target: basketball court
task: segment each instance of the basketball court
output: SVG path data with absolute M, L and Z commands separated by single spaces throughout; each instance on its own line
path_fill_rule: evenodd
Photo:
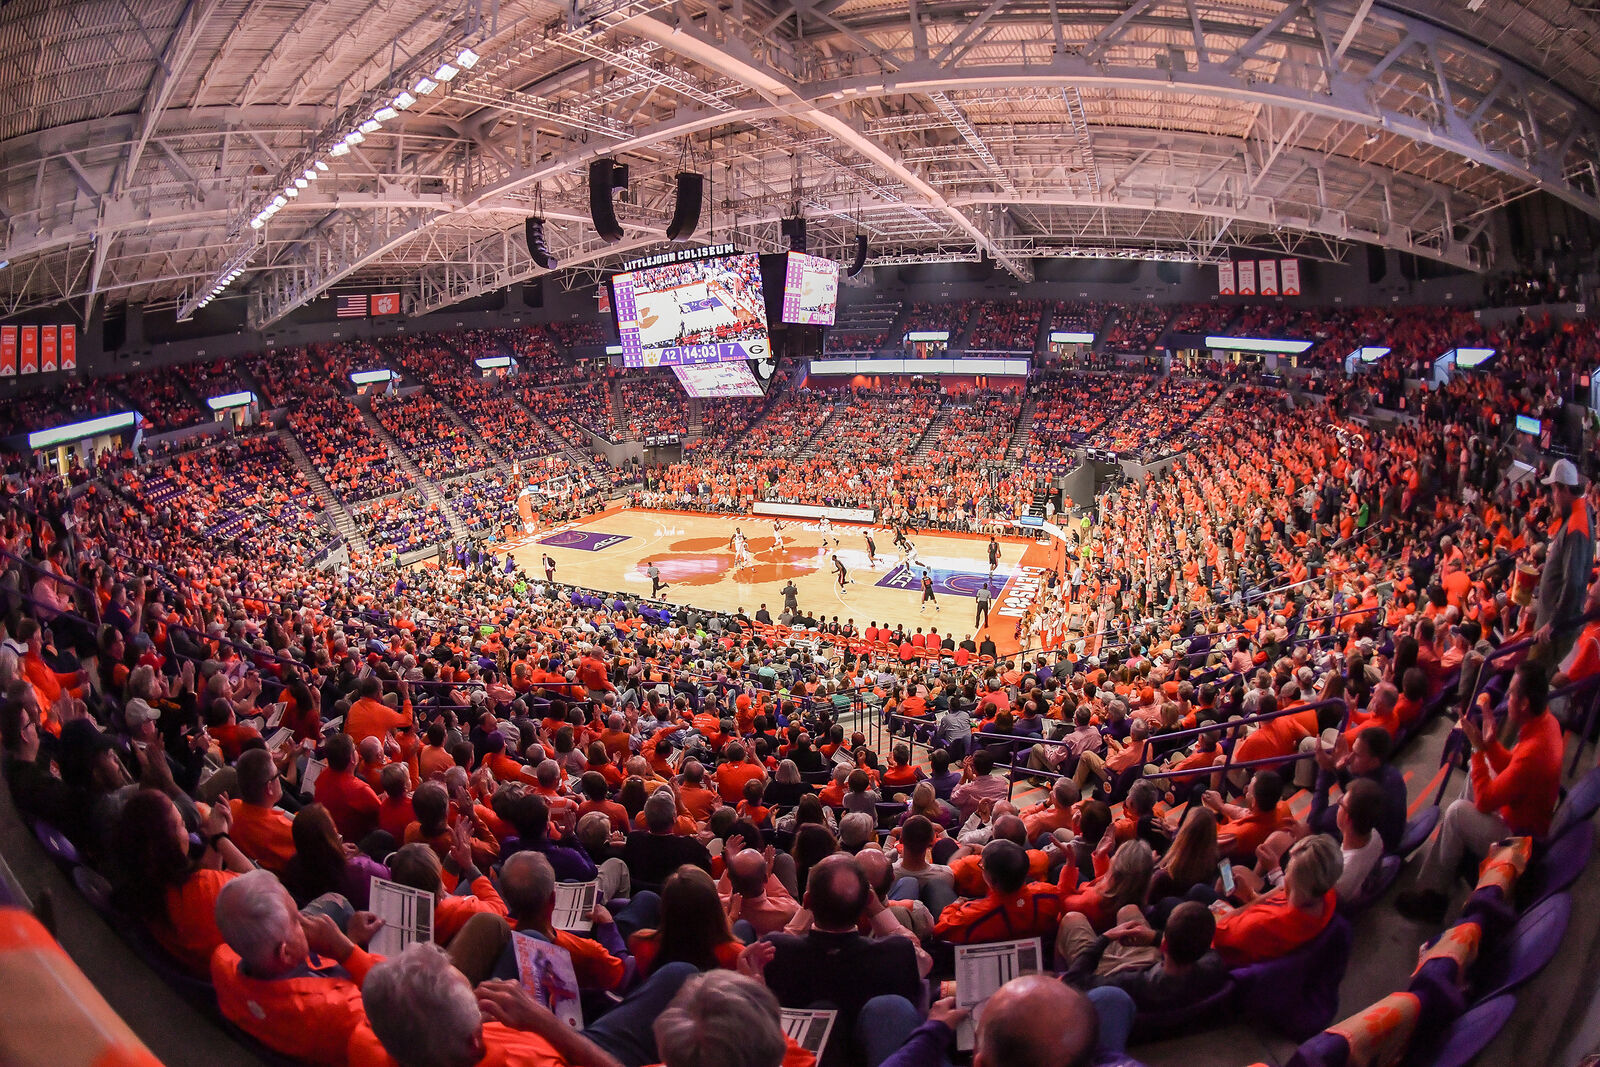
M 958 641 L 970 634 L 980 642 L 986 629 L 1002 655 L 1018 652 L 1015 629 L 1039 585 L 1049 550 L 1022 538 L 999 536 L 1000 560 L 991 578 L 987 557 L 987 535 L 949 533 L 912 535 L 918 559 L 909 564 L 888 528 L 836 522 L 825 552 L 819 523 L 813 520 L 783 520 L 781 550 L 776 543 L 771 519 L 630 508 L 620 508 L 518 538 L 509 545 L 514 559 L 528 573 L 542 576 L 545 553 L 556 561 L 555 578 L 559 582 L 648 598 L 652 587 L 646 569 L 654 562 L 666 587 L 663 600 L 729 613 L 741 608 L 752 615 L 764 603 L 775 620 L 785 604 L 781 589 L 792 580 L 798 591 L 798 608 L 821 619 L 853 620 L 859 629 L 873 622 L 950 632 Z M 991 628 L 975 627 L 976 594 L 988 582 L 991 588 Z M 920 611 L 922 570 L 931 574 L 938 607 Z M 750 562 L 739 564 L 731 541 L 736 528 L 747 537 Z M 831 555 L 836 552 L 846 569 L 850 582 L 840 591 Z M 870 529 L 876 544 L 877 566 L 870 566 L 864 532 Z

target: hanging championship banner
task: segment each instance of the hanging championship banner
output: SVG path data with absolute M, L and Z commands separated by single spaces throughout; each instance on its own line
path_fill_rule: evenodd
M 1261 296 L 1278 296 L 1277 260 L 1260 260 L 1259 265 L 1259 290 Z
M 18 373 L 18 329 L 15 325 L 0 326 L 0 377 L 12 377 Z
M 1285 296 L 1297 296 L 1302 295 L 1299 264 L 1297 259 L 1287 259 L 1280 262 L 1281 276 L 1281 293 Z
M 33 374 L 38 372 L 38 326 L 22 326 L 20 333 L 20 352 L 21 374 Z
M 40 359 L 41 371 L 46 373 L 55 372 L 58 366 L 57 357 L 57 326 L 52 325 L 40 327 Z
M 1218 264 L 1218 295 L 1235 295 L 1235 268 L 1232 260 Z
M 1236 265 L 1238 278 L 1237 289 L 1238 295 L 1249 296 L 1256 295 L 1255 261 L 1249 260 L 1241 260 Z

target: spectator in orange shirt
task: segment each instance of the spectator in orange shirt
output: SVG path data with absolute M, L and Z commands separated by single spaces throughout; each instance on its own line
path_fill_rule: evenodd
M 361 947 L 382 924 L 370 913 L 356 912 L 349 921 L 350 937 L 326 914 L 300 913 L 288 892 L 271 872 L 260 870 L 242 874 L 223 887 L 216 900 L 216 923 L 224 941 L 211 960 L 211 976 L 222 1015 L 273 1051 L 311 1064 L 344 1065 L 350 1036 L 365 1020 L 360 985 L 380 958 L 368 955 Z
M 1343 860 L 1339 845 L 1328 835 L 1313 835 L 1297 842 L 1290 848 L 1282 886 L 1219 918 L 1213 945 L 1230 969 L 1282 957 L 1306 944 L 1322 933 L 1334 916 L 1337 902 L 1335 887 L 1342 872 Z
M 355 775 L 352 770 L 355 754 L 355 746 L 348 735 L 340 733 L 328 738 L 324 757 L 329 769 L 317 778 L 314 788 L 314 801 L 326 808 L 341 836 L 352 842 L 359 842 L 376 827 L 380 801 L 369 784 Z
M 677 791 L 678 798 L 689 815 L 698 823 L 703 823 L 717 806 L 720 800 L 719 793 L 704 786 L 705 772 L 703 765 L 696 759 L 685 759 Z
M 510 943 L 510 928 L 506 921 L 507 907 L 489 878 L 473 865 L 470 830 L 460 821 L 452 831 L 451 849 L 447 861 L 458 885 L 470 886 L 471 895 L 445 895 L 439 858 L 432 848 L 419 842 L 403 846 L 389 860 L 392 881 L 433 894 L 435 901 L 433 940 L 448 950 L 456 967 L 476 983 L 489 977 L 503 949 Z
M 511 1065 L 532 1067 L 620 1067 L 619 1061 L 538 1003 L 515 982 L 482 983 L 477 991 L 436 945 L 417 942 L 395 958 L 374 965 L 360 988 L 367 1021 L 354 1030 L 347 1046 L 349 1067 L 389 1067 L 424 1063 L 438 1067 Z
M 358 697 L 346 715 L 344 729 L 358 743 L 366 737 L 386 738 L 393 730 L 409 729 L 413 722 L 405 680 L 400 681 L 400 694 L 383 697 L 381 680 L 374 676 L 369 676 L 360 682 L 357 689 Z M 390 700 L 405 702 L 404 712 L 389 705 Z
M 380 784 L 383 790 L 378 815 L 378 828 L 392 837 L 392 844 L 397 844 L 403 839 L 407 825 L 416 820 L 411 800 L 409 775 L 404 765 L 391 764 L 386 766 L 380 776 Z
M 215 901 L 223 886 L 237 875 L 255 868 L 230 840 L 231 813 L 227 803 L 214 804 L 201 832 L 208 844 L 200 860 L 191 860 L 189 832 L 176 805 L 163 792 L 144 788 L 130 797 L 122 809 L 112 844 L 118 858 L 114 898 L 122 909 L 142 920 L 154 939 L 192 975 L 209 977 L 211 956 L 223 940 L 215 921 Z
M 261 866 L 280 873 L 294 854 L 291 817 L 275 806 L 282 796 L 282 788 L 277 768 L 270 753 L 263 748 L 254 748 L 243 753 L 235 766 L 240 796 L 230 802 L 232 821 L 231 835 L 241 852 Z
M 739 804 L 745 794 L 745 784 L 752 781 L 765 782 L 766 770 L 757 763 L 747 761 L 745 748 L 740 742 L 729 742 L 723 753 L 723 762 L 715 773 L 717 789 L 723 803 L 732 806 Z
M 1053 937 L 1064 912 L 1063 895 L 1057 886 L 1044 882 L 1029 882 L 1029 859 L 1023 847 L 1011 841 L 997 840 L 985 845 L 982 854 L 982 866 L 988 894 L 980 900 L 954 902 L 942 911 L 934 929 L 935 936 L 960 944 L 1007 940 L 1043 936 Z M 1073 869 L 1070 875 L 1075 882 L 1077 871 Z
M 1253 862 L 1256 850 L 1273 832 L 1288 829 L 1294 820 L 1288 806 L 1280 801 L 1284 783 L 1278 772 L 1267 770 L 1258 772 L 1250 785 L 1247 797 L 1248 807 L 1225 804 L 1218 793 L 1210 791 L 1205 792 L 1203 802 L 1219 819 L 1219 847 L 1225 857 L 1246 864 Z

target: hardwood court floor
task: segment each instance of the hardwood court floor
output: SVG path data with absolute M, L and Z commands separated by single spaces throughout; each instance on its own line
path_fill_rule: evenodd
M 872 527 L 878 560 L 876 568 L 869 568 L 863 526 L 835 523 L 836 550 L 852 582 L 840 593 L 829 553 L 823 551 L 817 522 L 790 520 L 783 528 L 784 548 L 777 549 L 770 519 L 623 508 L 538 532 L 510 543 L 514 559 L 530 574 L 543 575 L 542 558 L 546 551 L 556 562 L 556 581 L 648 597 L 651 583 L 645 572 L 652 560 L 661 573 L 666 601 L 730 612 L 742 607 L 752 615 L 764 602 L 775 619 L 783 607 L 782 587 L 791 579 L 797 587 L 799 608 L 827 618 L 853 619 L 859 628 L 872 622 L 937 628 L 940 633 L 953 632 L 957 641 L 971 633 L 979 641 L 974 593 L 988 578 L 987 537 L 926 533 L 913 536 L 920 563 L 932 568 L 939 608 L 920 613 L 920 575 L 906 565 L 887 528 Z M 1000 562 L 992 581 L 996 646 L 1003 654 L 1015 650 L 1015 618 L 1001 617 L 1002 589 L 1021 576 L 1024 563 L 1035 565 L 1033 542 L 1001 537 Z M 736 527 L 746 533 L 754 563 L 737 568 L 730 540 Z

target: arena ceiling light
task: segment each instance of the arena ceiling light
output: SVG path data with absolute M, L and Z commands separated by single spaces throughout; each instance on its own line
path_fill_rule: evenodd
M 431 94 L 437 87 L 437 82 L 425 76 L 418 79 L 414 86 L 413 90 L 417 96 L 423 96 Z
M 393 106 L 386 105 L 381 107 L 374 113 L 373 118 L 374 122 L 385 122 L 396 118 L 398 113 Z
M 453 80 L 460 73 L 460 69 L 448 62 L 443 62 L 434 72 L 433 77 L 439 82 L 447 83 Z
M 402 111 L 408 109 L 416 103 L 416 97 L 411 93 L 402 89 L 394 98 L 392 102 L 392 107 L 397 110 Z
M 470 47 L 463 47 L 457 54 L 455 62 L 461 69 L 470 70 L 476 66 L 480 58 Z

